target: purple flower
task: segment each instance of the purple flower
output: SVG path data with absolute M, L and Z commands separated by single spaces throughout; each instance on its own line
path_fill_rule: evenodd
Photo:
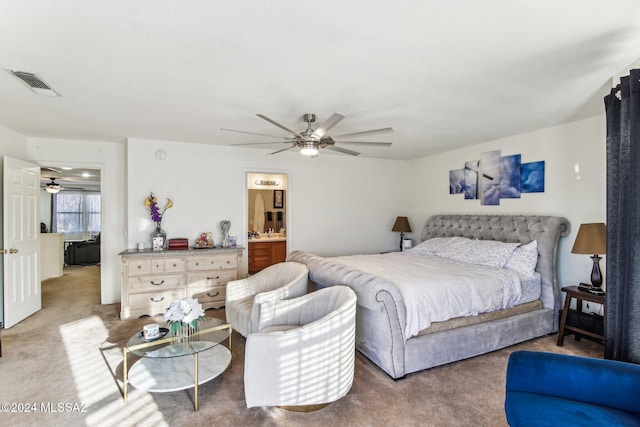
M 144 203 L 148 208 L 150 212 L 152 221 L 157 223 L 162 221 L 162 218 L 165 211 L 173 206 L 171 199 L 167 199 L 167 203 L 162 211 L 162 213 L 158 207 L 157 202 L 157 198 L 151 192 L 150 195 L 146 198 Z

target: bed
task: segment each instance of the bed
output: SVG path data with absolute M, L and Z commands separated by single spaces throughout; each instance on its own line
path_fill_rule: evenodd
M 301 251 L 291 252 L 286 260 L 304 263 L 309 267 L 311 279 L 318 288 L 342 284 L 350 286 L 358 296 L 356 331 L 356 348 L 390 376 L 397 379 L 411 373 L 486 353 L 534 338 L 558 331 L 558 312 L 561 307 L 560 293 L 557 281 L 557 250 L 560 237 L 569 235 L 570 225 L 566 218 L 550 216 L 498 215 L 437 215 L 429 218 L 422 229 L 419 247 L 427 247 L 438 240 L 449 245 L 456 238 L 465 238 L 480 244 L 490 244 L 494 241 L 512 243 L 511 247 L 519 249 L 537 244 L 537 262 L 532 266 L 538 278 L 538 290 L 536 296 L 527 300 L 512 299 L 511 304 L 493 304 L 501 299 L 497 294 L 487 297 L 493 302 L 480 309 L 474 309 L 479 312 L 440 321 L 437 317 L 427 320 L 428 327 L 421 329 L 425 322 L 415 325 L 415 303 L 405 296 L 410 295 L 400 276 L 413 277 L 403 265 L 399 263 L 397 280 L 386 269 L 376 275 L 361 266 L 359 257 L 339 257 L 327 258 Z M 399 258 L 401 253 L 373 254 L 374 264 L 391 264 L 390 260 Z M 415 257 L 415 251 L 407 251 L 407 257 L 411 254 Z M 503 291 L 503 302 L 508 300 Z

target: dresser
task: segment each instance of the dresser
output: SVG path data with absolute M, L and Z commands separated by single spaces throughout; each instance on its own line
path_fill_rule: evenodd
M 133 318 L 145 315 L 153 316 L 164 313 L 172 301 L 190 296 L 199 300 L 205 310 L 209 308 L 218 309 L 224 307 L 227 282 L 238 279 L 241 274 L 242 247 L 223 249 L 198 249 L 153 251 L 149 249 L 141 250 L 131 249 L 120 252 L 122 262 L 121 277 L 121 319 Z

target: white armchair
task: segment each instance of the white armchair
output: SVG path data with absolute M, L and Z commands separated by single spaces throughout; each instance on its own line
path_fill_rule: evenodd
M 238 333 L 246 337 L 256 329 L 257 322 L 260 306 L 264 301 L 297 297 L 303 295 L 307 292 L 309 270 L 306 265 L 295 262 L 283 262 L 268 267 L 245 279 L 227 282 L 225 309 L 226 319 Z
M 337 400 L 347 394 L 351 388 L 354 376 L 355 346 L 356 294 L 351 288 L 344 286 L 331 286 L 294 299 L 269 301 L 262 304 L 257 325 L 258 331 L 250 334 L 246 340 L 244 382 L 247 407 L 263 406 L 298 407 L 317 407 Z

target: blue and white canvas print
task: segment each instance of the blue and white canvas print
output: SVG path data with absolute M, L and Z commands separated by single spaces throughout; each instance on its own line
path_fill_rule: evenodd
M 540 161 L 538 162 L 526 163 L 521 165 L 521 192 L 524 193 L 545 192 L 545 181 L 544 177 L 545 173 L 545 161 Z
M 477 187 L 478 189 L 478 179 L 480 167 L 480 160 L 475 160 L 473 161 L 468 161 L 465 163 L 464 174 L 464 190 L 463 190 L 465 199 L 478 199 Z
M 482 171 L 481 180 L 481 192 L 482 196 L 481 201 L 482 205 L 500 205 L 500 151 L 492 151 L 488 152 L 482 153 L 480 163 Z
M 501 157 L 500 149 L 482 153 L 480 159 L 465 162 L 464 169 L 449 170 L 449 184 L 450 194 L 458 194 L 463 193 L 465 199 L 480 199 L 482 205 L 500 205 L 500 199 L 521 198 L 521 193 L 545 192 L 545 161 L 522 163 L 522 154 L 517 154 Z
M 450 194 L 462 194 L 464 191 L 465 177 L 464 173 L 464 169 L 459 169 L 455 170 L 450 170 L 449 175 L 449 184 Z
M 500 198 L 520 198 L 521 190 L 521 154 L 516 154 L 518 155 L 505 156 L 501 158 L 500 169 Z

